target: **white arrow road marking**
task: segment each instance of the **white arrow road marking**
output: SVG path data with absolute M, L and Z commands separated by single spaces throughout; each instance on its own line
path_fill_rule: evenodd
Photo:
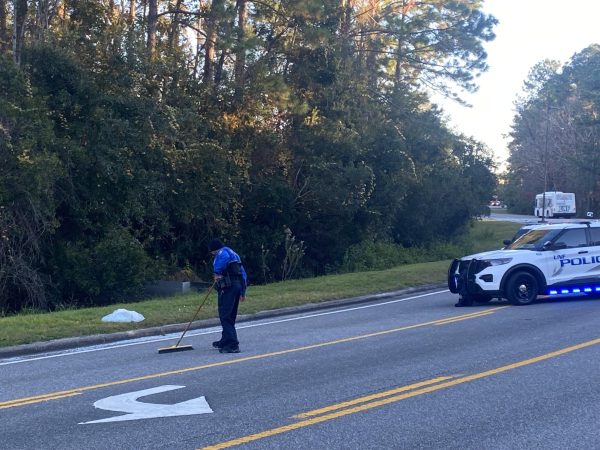
M 126 412 L 130 414 L 98 420 L 79 423 L 84 424 L 125 421 L 154 418 L 201 414 L 212 413 L 213 411 L 208 404 L 204 396 L 174 404 L 158 404 L 138 402 L 138 398 L 158 393 L 184 388 L 186 386 L 166 385 L 109 397 L 99 400 L 93 404 L 97 408 L 112 411 Z

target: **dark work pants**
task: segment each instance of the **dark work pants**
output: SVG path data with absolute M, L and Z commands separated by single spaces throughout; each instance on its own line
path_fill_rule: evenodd
M 219 291 L 218 302 L 218 308 L 219 316 L 222 328 L 222 333 L 221 342 L 223 346 L 230 347 L 237 347 L 239 344 L 235 327 L 235 323 L 242 290 L 242 285 L 238 282 L 233 282 L 232 286 L 231 286 Z

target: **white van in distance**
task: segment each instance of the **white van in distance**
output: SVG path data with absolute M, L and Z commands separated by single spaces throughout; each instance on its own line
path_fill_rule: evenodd
M 534 215 L 538 217 L 543 217 L 547 218 L 560 217 L 568 218 L 576 215 L 575 193 L 566 193 L 554 191 L 544 193 L 538 194 L 537 193 L 535 202 Z M 545 206 L 543 204 L 545 198 Z

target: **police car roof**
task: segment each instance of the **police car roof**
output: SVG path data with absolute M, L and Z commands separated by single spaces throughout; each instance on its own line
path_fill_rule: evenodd
M 533 223 L 526 223 L 520 228 L 523 229 L 529 230 L 542 227 L 547 227 L 551 225 L 558 225 L 558 223 L 540 222 L 537 222 Z M 561 225 L 565 225 L 563 224 L 561 223 Z
M 521 228 L 528 228 L 526 229 L 534 228 L 542 226 L 557 225 L 562 226 L 571 224 L 582 225 L 588 225 L 595 226 L 595 224 L 600 224 L 600 220 L 580 219 L 560 219 L 546 218 L 544 222 L 540 220 L 533 222 L 524 222 Z
M 596 227 L 600 227 L 600 222 L 596 221 L 592 221 L 578 220 L 580 221 L 563 222 L 559 223 L 555 223 L 539 224 L 539 226 L 543 226 L 544 228 L 553 229 L 561 229 L 576 228 L 580 228 L 585 226 Z

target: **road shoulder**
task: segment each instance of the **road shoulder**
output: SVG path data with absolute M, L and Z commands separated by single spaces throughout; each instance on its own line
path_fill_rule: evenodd
M 116 342 L 139 338 L 164 335 L 181 332 L 185 329 L 188 323 L 182 323 L 158 327 L 154 327 L 115 333 L 67 338 L 0 348 L 0 359 L 44 353 Z M 438 283 L 408 288 L 401 290 L 322 302 L 265 311 L 252 314 L 238 316 L 237 323 L 254 321 L 269 318 L 340 307 L 383 300 L 390 298 L 443 289 L 447 287 L 445 283 Z M 219 319 L 209 319 L 193 322 L 189 330 L 213 327 L 219 325 Z

